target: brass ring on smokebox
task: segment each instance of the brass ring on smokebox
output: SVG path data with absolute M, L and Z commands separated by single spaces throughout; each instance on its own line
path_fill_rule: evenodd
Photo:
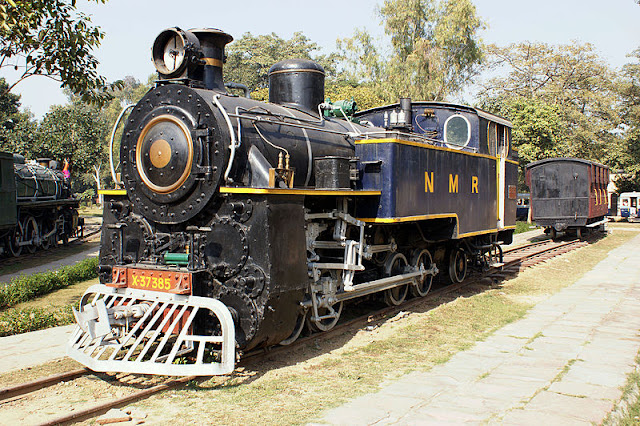
M 171 193 L 185 183 L 190 174 L 193 160 L 193 144 L 190 131 L 182 121 L 171 115 L 163 115 L 154 118 L 147 123 L 143 129 L 138 139 L 136 149 L 136 165 L 138 173 L 145 185 L 155 192 L 163 194 Z M 143 154 L 142 150 L 145 139 L 149 133 L 154 127 L 163 122 L 169 122 L 177 126 L 183 134 L 186 142 L 188 152 L 185 167 L 179 179 L 171 185 L 161 186 L 154 183 L 148 177 L 143 165 Z M 159 169 L 165 167 L 171 160 L 173 154 L 171 144 L 164 139 L 156 139 L 151 145 L 148 150 L 148 156 L 153 166 Z M 169 150 L 167 154 L 167 147 Z

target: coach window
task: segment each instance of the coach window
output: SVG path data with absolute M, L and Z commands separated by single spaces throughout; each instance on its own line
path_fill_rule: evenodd
M 497 123 L 491 122 L 488 125 L 488 133 L 487 137 L 488 143 L 488 153 L 492 156 L 496 156 L 497 152 L 497 137 L 498 127 Z
M 444 125 L 444 141 L 447 146 L 459 149 L 467 145 L 470 140 L 470 124 L 466 117 L 459 115 L 451 115 L 446 121 Z
M 503 157 L 507 157 L 509 149 L 509 132 L 507 127 L 499 124 L 498 129 L 498 136 L 497 151 L 497 155 Z

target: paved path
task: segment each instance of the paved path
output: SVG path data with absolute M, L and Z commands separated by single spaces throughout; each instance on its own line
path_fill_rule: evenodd
M 69 326 L 58 327 L 5 337 L 0 337 L 0 373 L 34 366 L 48 362 L 66 356 L 66 343 L 69 339 L 75 325 L 67 325 Z
M 36 273 L 44 272 L 48 270 L 56 270 L 64 266 L 75 264 L 89 257 L 94 257 L 98 256 L 99 250 L 99 244 L 93 243 L 90 247 L 77 254 L 71 255 L 64 258 L 31 268 L 25 269 L 15 273 L 0 275 L 0 283 L 7 283 L 11 281 L 11 279 L 19 277 L 21 275 L 30 275 Z
M 543 228 L 534 229 L 529 231 L 514 235 L 512 244 L 505 246 L 505 247 L 509 248 L 525 244 L 532 242 L 538 241 L 549 238 L 547 234 L 545 234 Z
M 374 394 L 367 394 L 328 412 L 320 423 L 357 425 L 384 424 L 468 424 L 561 425 L 600 423 L 621 396 L 627 375 L 634 370 L 634 360 L 640 348 L 640 257 L 638 251 L 640 235 L 628 243 L 614 250 L 589 273 L 580 280 L 532 308 L 524 318 L 504 327 L 469 350 L 456 354 L 450 361 L 427 372 L 415 372 L 405 376 Z

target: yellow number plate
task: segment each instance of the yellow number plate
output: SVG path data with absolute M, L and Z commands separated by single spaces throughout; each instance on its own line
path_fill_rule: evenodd
M 127 284 L 128 288 L 157 291 L 181 294 L 191 294 L 191 274 L 178 272 L 138 269 L 128 269 Z

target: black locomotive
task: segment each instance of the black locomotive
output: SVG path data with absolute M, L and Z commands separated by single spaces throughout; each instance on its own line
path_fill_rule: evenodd
M 399 304 L 409 295 L 426 296 L 435 275 L 461 282 L 469 266 L 484 267 L 501 262 L 500 242 L 510 242 L 515 227 L 517 155 L 510 147 L 510 123 L 502 118 L 466 106 L 401 99 L 400 103 L 361 112 L 349 118 L 341 104 L 324 103 L 324 69 L 309 60 L 283 60 L 269 70 L 269 103 L 228 94 L 222 76 L 224 46 L 233 39 L 227 33 L 212 29 L 181 30 L 173 27 L 160 33 L 153 46 L 153 58 L 160 79 L 134 108 L 126 120 L 120 151 L 121 188 L 106 191 L 100 258 L 101 283 L 87 290 L 76 316 L 79 325 L 68 346 L 69 355 L 95 370 L 186 375 L 224 374 L 233 370 L 237 352 L 295 341 L 305 325 L 314 330 L 328 330 L 336 324 L 346 301 L 378 293 L 390 304 Z
M 82 220 L 78 215 L 79 202 L 71 193 L 69 184 L 65 179 L 61 171 L 57 170 L 56 162 L 48 159 L 39 159 L 39 163 L 27 163 L 22 155 L 0 152 L 0 211 L 0 255 L 9 254 L 17 257 L 25 250 L 32 254 L 39 248 L 46 249 L 61 242 L 66 243 L 70 238 L 80 233 L 82 228 Z

